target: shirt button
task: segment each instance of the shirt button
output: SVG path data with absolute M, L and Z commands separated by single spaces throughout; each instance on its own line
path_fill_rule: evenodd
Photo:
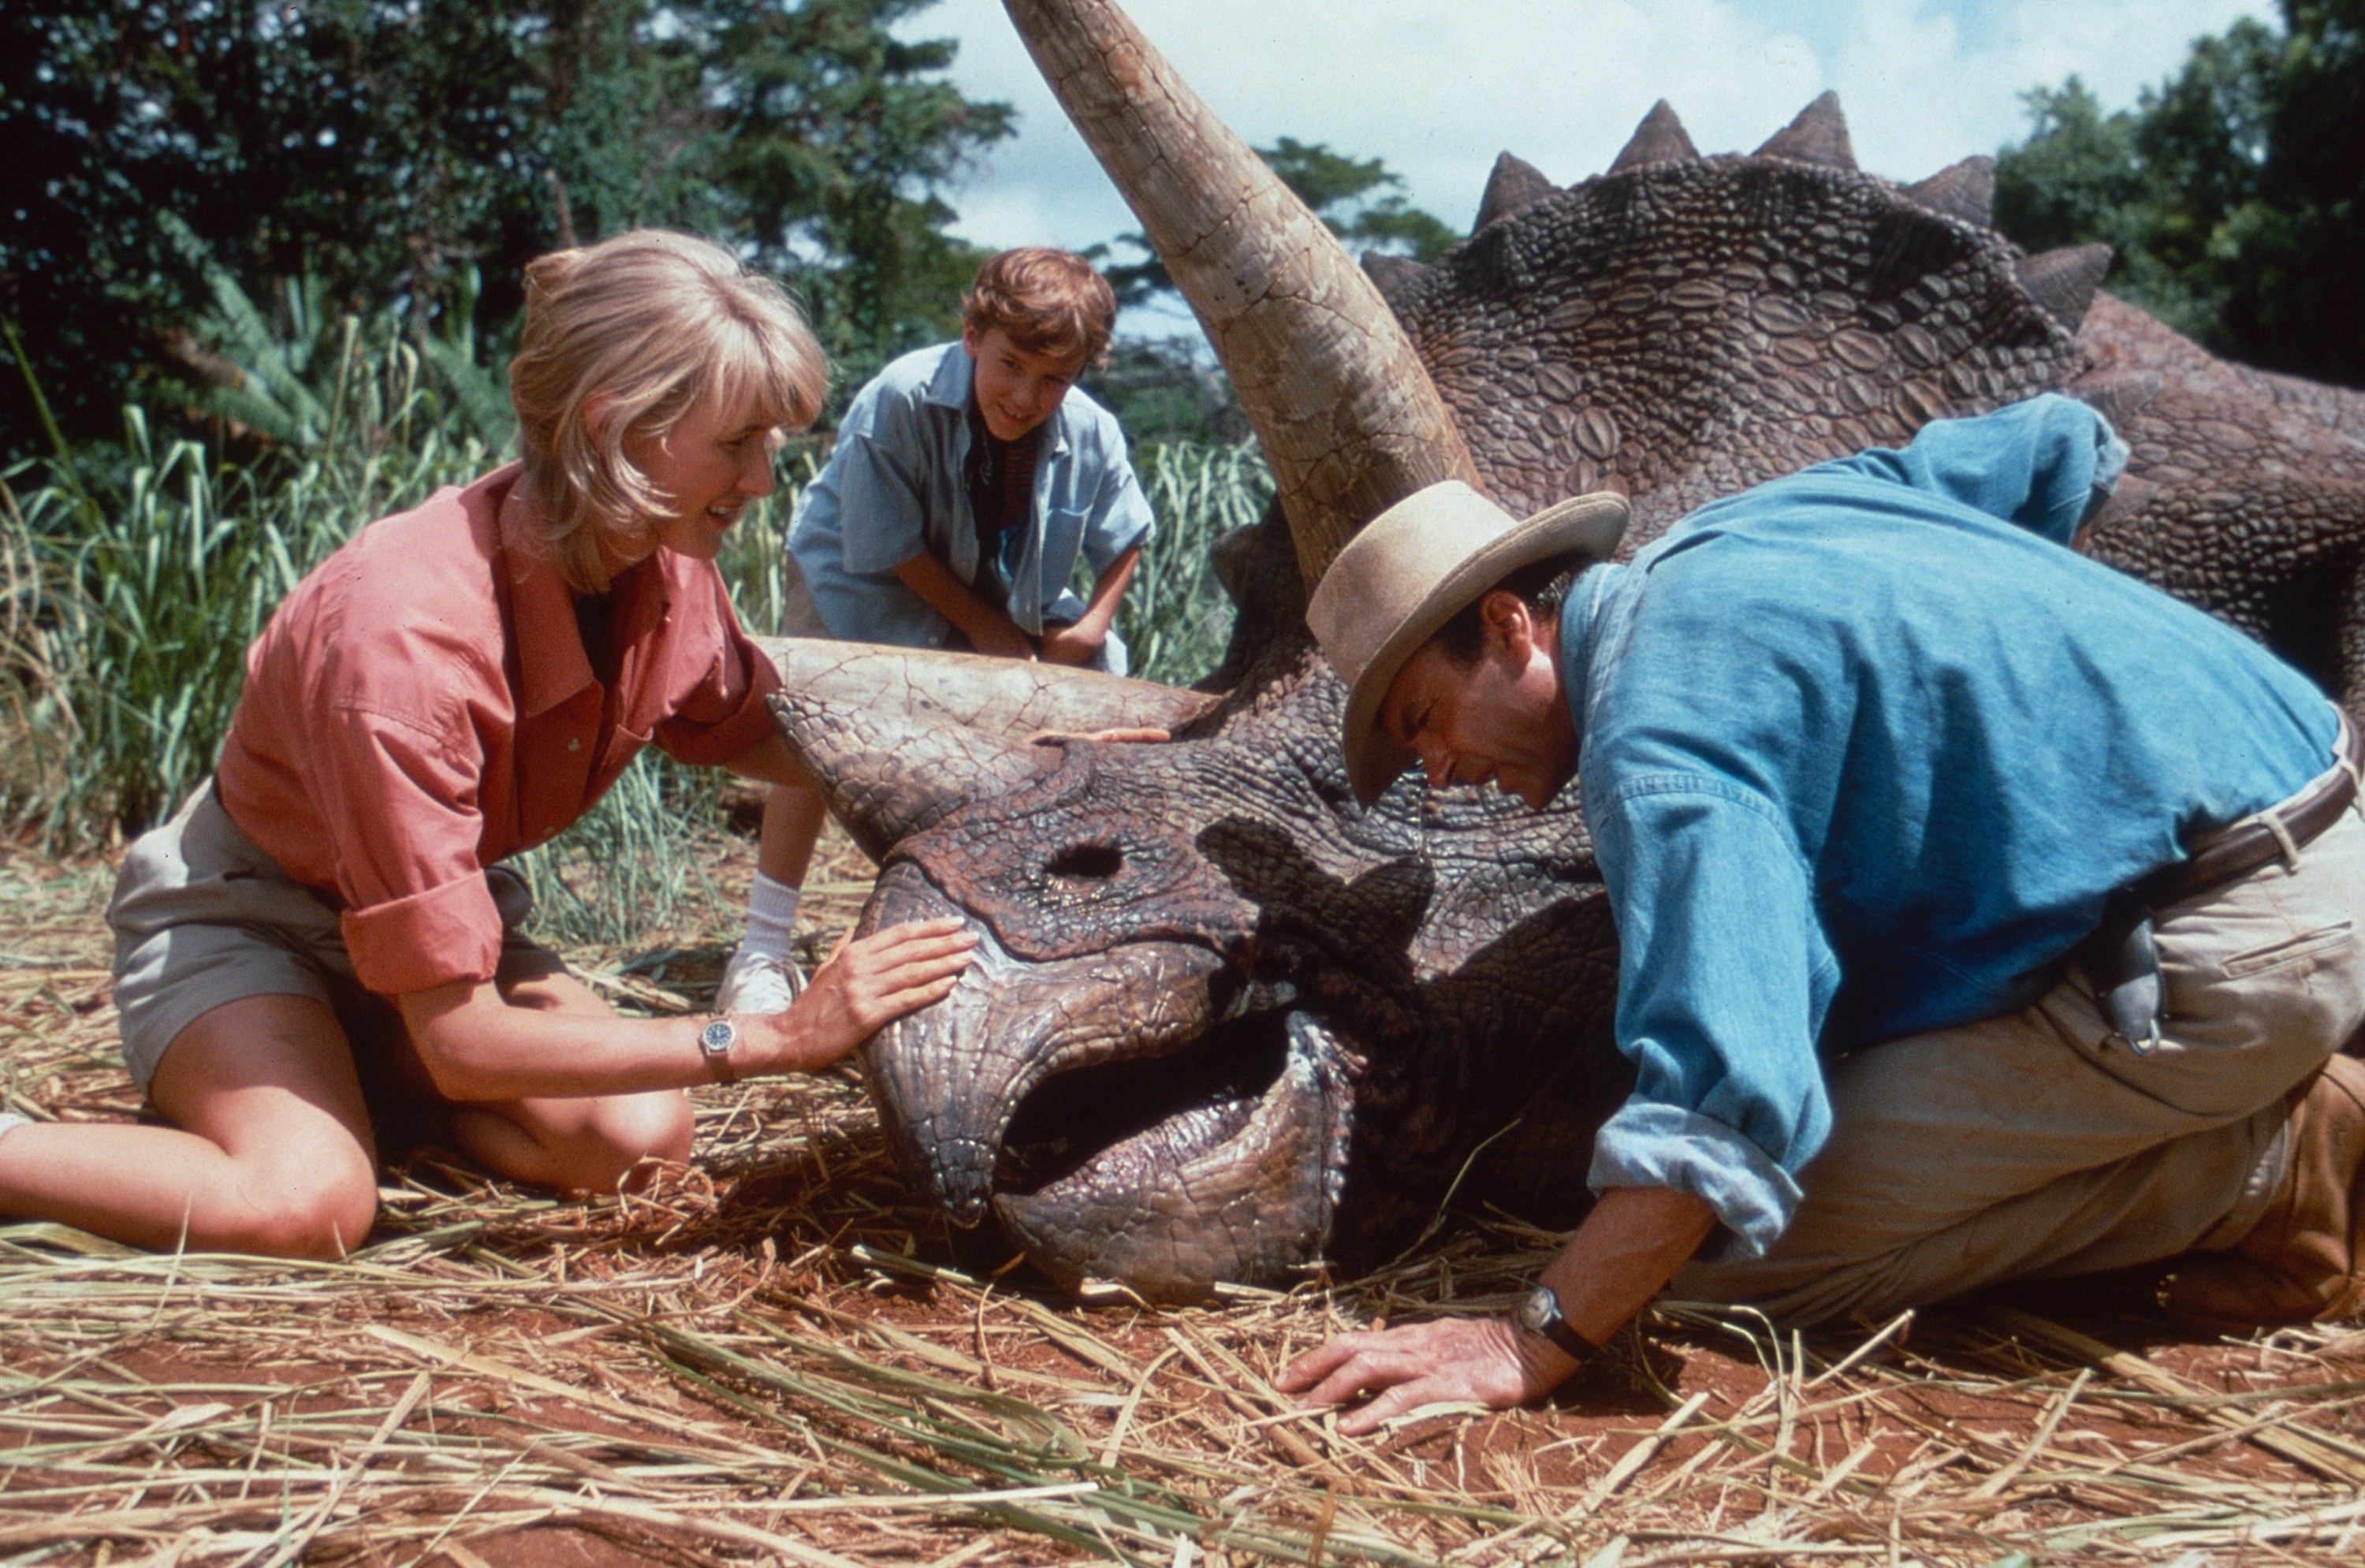
M 567 742 L 566 748 L 569 753 L 578 753 L 582 747 L 582 742 L 580 737 L 570 737 Z

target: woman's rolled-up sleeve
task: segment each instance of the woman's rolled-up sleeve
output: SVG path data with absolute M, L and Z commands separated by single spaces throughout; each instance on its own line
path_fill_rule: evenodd
M 1815 1043 L 1837 982 L 1838 965 L 1814 913 L 1808 869 L 1781 816 L 1762 798 L 1729 781 L 1681 774 L 1631 778 L 1586 809 L 1622 946 L 1615 1029 L 1620 1047 L 1638 1068 L 1636 1089 L 1598 1134 L 1589 1181 L 1595 1190 L 1655 1185 L 1692 1193 L 1713 1206 L 1738 1256 L 1760 1254 L 1786 1226 L 1800 1198 L 1796 1174 L 1827 1137 L 1831 1115 Z
M 499 966 L 504 930 L 478 858 L 483 825 L 476 801 L 482 759 L 468 751 L 465 727 L 431 724 L 350 702 L 328 709 L 329 744 L 316 746 L 311 778 L 323 822 L 331 826 L 341 900 L 341 928 L 362 985 L 383 995 L 399 995 L 460 980 L 490 980 Z

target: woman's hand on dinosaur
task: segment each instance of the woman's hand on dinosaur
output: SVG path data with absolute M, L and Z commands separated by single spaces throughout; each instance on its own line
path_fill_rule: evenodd
M 814 1070 L 840 1059 L 887 1024 L 942 999 L 951 991 L 971 958 L 977 940 L 960 919 L 948 917 L 890 926 L 861 938 L 842 940 L 788 1012 L 775 1016 L 780 1033 L 779 1070 Z

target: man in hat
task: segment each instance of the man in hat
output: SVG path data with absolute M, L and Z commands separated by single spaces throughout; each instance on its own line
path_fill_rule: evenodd
M 1599 1200 L 1512 1319 L 1454 1319 L 1342 1336 L 1295 1361 L 1278 1385 L 1328 1404 L 1374 1395 L 1341 1423 L 1351 1432 L 1436 1400 L 1514 1404 L 1549 1392 L 1656 1293 L 1754 1305 L 1787 1323 L 1893 1311 L 2012 1277 L 2091 1272 L 2185 1255 L 2161 1293 L 2172 1315 L 2217 1328 L 2348 1316 L 2365 1306 L 2365 1064 L 2336 1054 L 2365 1017 L 2365 836 L 2353 740 L 2339 712 L 2304 678 L 2219 622 L 2066 548 L 2108 498 L 2126 449 L 2090 409 L 2051 396 L 1978 419 L 1932 423 L 1907 447 L 1825 464 L 1701 509 L 1623 566 L 1607 564 L 1625 517 L 1617 497 L 1584 497 L 1518 523 L 1463 485 L 1429 487 L 1375 519 L 1334 562 L 1308 609 L 1314 633 L 1351 688 L 1343 737 L 1350 780 L 1367 803 L 1417 760 L 1430 785 L 1493 783 L 1541 808 L 1575 777 L 1621 942 L 1616 1041 L 1638 1069 L 1635 1090 L 1597 1135 L 1588 1181 Z

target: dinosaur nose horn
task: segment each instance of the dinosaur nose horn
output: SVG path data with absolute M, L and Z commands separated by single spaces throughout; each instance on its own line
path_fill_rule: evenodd
M 1360 525 L 1416 489 L 1448 478 L 1480 484 L 1466 444 L 1408 338 L 1374 286 L 1322 222 L 1204 105 L 1110 0 L 1004 0 L 1005 7 L 1054 92 L 1135 212 L 1228 371 L 1273 472 L 1303 575 L 1309 588 Z

